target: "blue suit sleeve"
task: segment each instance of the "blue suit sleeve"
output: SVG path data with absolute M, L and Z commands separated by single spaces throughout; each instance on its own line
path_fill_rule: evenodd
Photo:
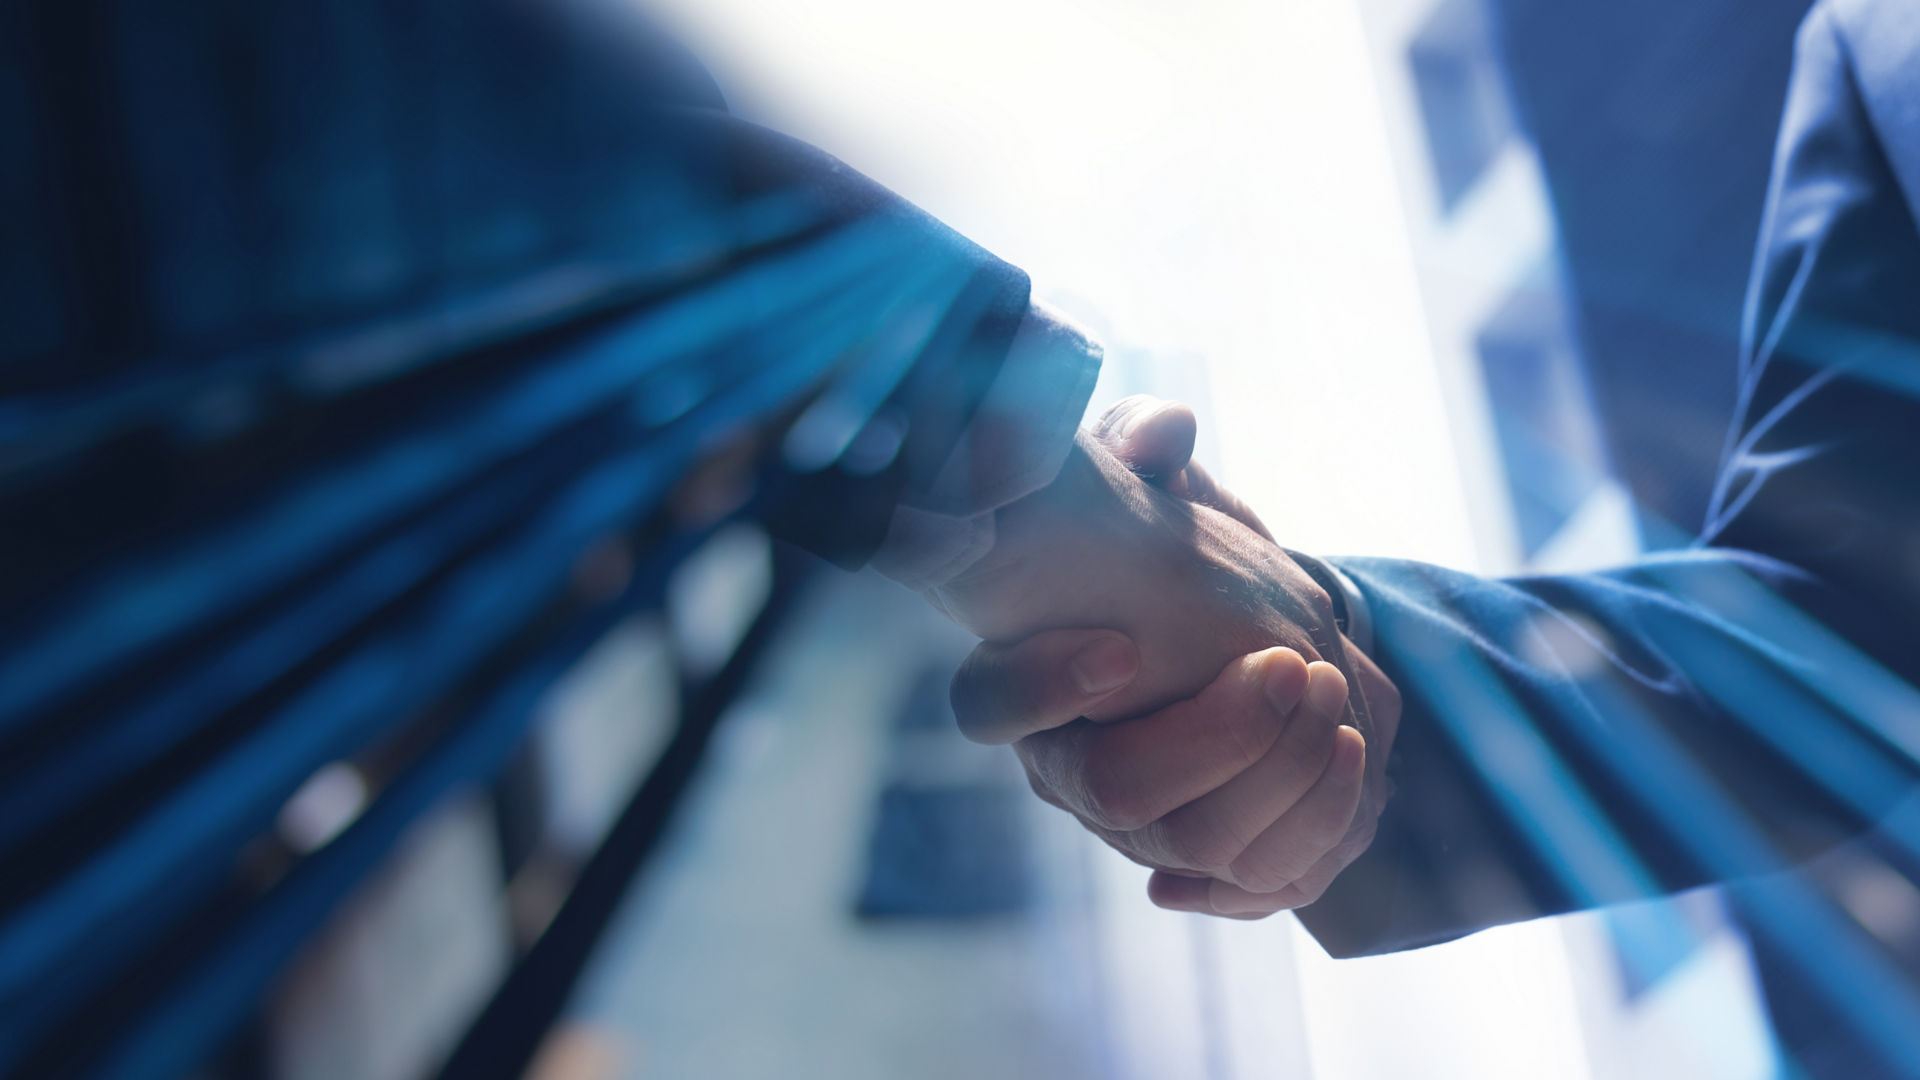
M 1920 406 L 1920 236 L 1861 97 L 1843 38 L 1822 6 L 1802 28 L 1750 294 L 1740 367 L 1738 408 L 1700 544 L 1605 573 L 1493 580 L 1393 559 L 1335 559 L 1366 597 L 1374 622 L 1376 656 L 1408 703 L 1389 770 L 1396 786 L 1374 844 L 1321 901 L 1300 913 L 1309 930 L 1335 955 L 1377 953 L 1443 941 L 1494 924 L 1769 873 L 1873 827 L 1903 851 L 1916 832 L 1906 820 L 1920 748 L 1920 661 L 1912 649 L 1920 603 Z

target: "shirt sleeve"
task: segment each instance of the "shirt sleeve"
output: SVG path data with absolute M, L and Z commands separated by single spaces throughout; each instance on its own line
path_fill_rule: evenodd
M 1016 332 L 1006 359 L 960 439 L 927 488 L 909 493 L 895 509 L 884 541 L 870 562 L 880 573 L 921 591 L 945 584 L 986 554 L 994 543 L 994 511 L 1042 488 L 1054 478 L 1066 456 L 1097 379 L 1102 357 L 1101 347 L 1060 316 L 1038 305 L 1031 307 Z

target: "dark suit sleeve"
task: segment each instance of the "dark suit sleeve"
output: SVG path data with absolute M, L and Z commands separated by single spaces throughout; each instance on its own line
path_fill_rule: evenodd
M 930 488 L 988 391 L 1030 306 L 1027 276 L 821 149 L 731 115 L 707 74 L 645 21 L 624 26 L 600 4 L 521 5 L 495 0 L 505 19 L 532 18 L 554 40 L 550 69 L 516 81 L 537 97 L 550 85 L 569 88 L 546 109 L 506 106 L 488 111 L 489 122 L 547 127 L 566 117 L 572 157 L 539 168 L 572 184 L 600 184 L 583 204 L 563 197 L 546 202 L 553 213 L 579 218 L 584 246 L 637 253 L 655 311 L 682 304 L 707 321 L 706 345 L 688 358 L 712 369 L 745 365 L 766 370 L 803 355 L 815 355 L 824 377 L 794 391 L 785 419 L 807 418 L 797 442 L 775 425 L 766 436 L 754 510 L 777 534 L 851 569 L 864 563 L 881 544 L 896 505 Z M 735 301 L 703 313 L 688 295 L 719 281 L 748 282 Z M 508 64 L 525 67 L 522 47 Z
M 632 395 L 653 415 L 764 381 L 755 409 L 790 421 L 827 385 L 846 386 L 813 453 L 782 456 L 776 423 L 757 425 L 765 467 L 757 510 L 792 538 L 835 560 L 856 564 L 878 544 L 895 500 L 933 477 L 992 380 L 1028 304 L 1027 277 L 831 156 L 730 115 L 714 83 L 686 52 L 622 5 L 514 0 L 338 4 L 305 1 L 261 9 L 130 7 L 107 20 L 52 2 L 6 15 L 9 100 L 35 111 L 10 123 L 0 214 L 27 227 L 0 258 L 0 280 L 34 284 L 0 293 L 0 380 L 0 449 L 11 485 L 0 518 L 11 556 L 0 580 L 29 590 L 75 566 L 98 567 L 109 539 L 140 531 L 155 512 L 188 519 L 235 507 L 349 444 L 369 447 L 418 429 L 433 415 L 553 364 L 556 337 L 619 325 L 657 328 L 643 377 L 605 387 L 608 410 Z M 209 399 L 241 403 L 209 425 L 194 421 Z
M 725 515 L 754 511 L 822 554 L 855 563 L 880 541 L 894 499 L 932 482 L 998 370 L 1027 304 L 1025 276 L 829 156 L 728 115 L 706 76 L 620 4 L 551 0 L 98 4 L 34 0 L 0 10 L 0 218 L 14 226 L 0 252 L 0 916 L 0 1072 L 42 1076 L 99 1069 L 172 1076 L 216 1051 L 275 970 L 418 813 L 511 771 L 551 683 L 633 609 L 654 606 L 671 565 Z M 279 808 L 327 762 L 371 763 L 368 808 L 324 853 L 268 880 L 247 877 L 245 852 L 271 849 Z
M 814 310 L 744 313 L 773 340 L 796 340 L 795 327 L 815 323 L 824 342 L 841 342 L 839 385 L 822 398 L 808 398 L 797 427 L 811 442 L 787 438 L 763 471 L 756 511 L 776 534 L 852 570 L 862 565 L 880 548 L 899 504 L 930 500 L 943 467 L 956 451 L 1007 357 L 1031 305 L 1028 277 L 884 188 L 813 147 L 724 115 L 698 110 L 674 119 L 695 142 L 719 145 L 730 206 L 764 204 L 769 198 L 799 205 L 813 221 L 793 243 L 835 245 L 860 263 L 837 291 Z
M 847 567 L 859 567 L 879 548 L 896 505 L 930 489 L 992 384 L 1030 307 L 1027 276 L 823 150 L 730 115 L 706 74 L 644 23 L 621 32 L 597 5 L 561 4 L 532 8 L 547 34 L 563 38 L 546 77 L 521 80 L 536 93 L 549 82 L 573 88 L 549 109 L 494 110 L 493 114 L 544 126 L 565 115 L 579 135 L 578 159 L 546 166 L 555 176 L 601 178 L 605 194 L 584 203 L 628 210 L 642 192 L 653 205 L 641 221 L 605 212 L 581 214 L 585 241 L 645 250 L 643 272 L 665 290 L 649 306 L 669 309 L 710 281 L 753 281 L 733 302 L 705 314 L 711 331 L 701 360 L 715 369 L 759 353 L 763 370 L 802 355 L 816 355 L 825 377 L 797 390 L 785 418 L 805 418 L 798 441 L 768 431 L 754 510 L 777 534 Z M 554 213 L 580 214 L 568 200 L 551 201 Z
M 1329 951 L 1346 956 L 1416 947 L 1508 921 L 1768 873 L 1888 820 L 1911 792 L 1920 748 L 1916 611 L 1920 613 L 1920 352 L 1920 236 L 1861 100 L 1843 39 L 1822 7 L 1803 26 L 1750 296 L 1736 416 L 1702 544 L 1607 573 L 1489 580 L 1410 562 L 1337 559 L 1371 607 L 1378 660 L 1406 695 L 1407 708 L 1389 771 L 1397 786 L 1373 846 L 1302 919 Z

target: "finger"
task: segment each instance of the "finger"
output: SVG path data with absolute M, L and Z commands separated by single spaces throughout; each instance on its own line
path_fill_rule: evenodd
M 1239 498 L 1216 482 L 1204 468 L 1191 460 L 1197 436 L 1197 419 L 1189 406 L 1137 394 L 1115 404 L 1093 428 L 1114 456 L 1136 473 L 1171 494 L 1225 513 L 1271 541 L 1275 538 L 1255 512 Z
M 1070 810 L 1097 827 L 1129 833 L 1217 788 L 1259 761 L 1280 735 L 1310 681 L 1305 660 L 1293 649 L 1275 648 L 1235 659 L 1197 696 L 1140 717 L 1116 723 L 1079 725 L 1026 738 L 1017 747 L 1037 785 L 1044 785 Z
M 1262 918 L 1282 910 L 1290 910 L 1307 904 L 1292 887 L 1273 893 L 1254 893 L 1218 880 L 1210 880 L 1205 912 L 1231 918 Z
M 1372 840 L 1371 816 L 1364 819 L 1369 825 L 1357 839 L 1346 841 L 1325 855 L 1301 878 L 1269 893 L 1252 892 L 1217 880 L 1209 880 L 1208 905 L 1213 914 L 1231 917 L 1263 917 L 1280 910 L 1296 910 L 1319 901 L 1335 878 L 1363 853 Z
M 1209 899 L 1210 878 L 1183 875 L 1157 869 L 1150 877 L 1148 883 L 1148 895 L 1151 902 L 1159 907 L 1170 910 L 1213 914 Z
M 1203 467 L 1190 461 L 1183 469 L 1182 490 L 1175 493 L 1195 503 L 1211 507 L 1238 521 L 1272 542 L 1275 538 L 1256 513 L 1236 495 L 1219 485 Z
M 1179 478 L 1190 461 L 1197 436 L 1197 418 L 1188 406 L 1143 395 L 1135 395 L 1115 404 L 1096 422 L 1094 430 L 1115 456 L 1137 474 L 1152 479 L 1168 480 Z M 1185 496 L 1184 490 L 1173 493 Z
M 1279 890 L 1274 896 L 1285 904 L 1288 909 L 1303 907 L 1318 901 L 1340 873 L 1345 870 L 1368 849 L 1376 833 L 1377 819 L 1364 805 L 1357 815 L 1347 838 L 1324 856 L 1300 878 Z
M 991 744 L 1007 743 L 1070 723 L 1131 680 L 1140 665 L 1137 649 L 1127 636 L 1106 630 L 1060 630 L 1043 632 L 1013 644 L 982 643 L 965 659 L 951 683 L 950 697 L 961 732 L 973 741 Z
M 1091 432 L 1103 442 L 1116 444 L 1125 438 L 1141 419 L 1168 404 L 1165 400 L 1148 394 L 1135 394 L 1121 399 L 1110 406 L 1090 425 Z
M 1283 730 L 1258 761 L 1206 794 L 1171 811 L 1137 830 L 1129 845 L 1155 865 L 1228 875 L 1246 849 L 1295 808 L 1324 777 L 1337 745 L 1335 733 L 1347 699 L 1346 681 L 1333 665 L 1318 661 L 1307 666 L 1309 681 L 1299 704 L 1287 719 Z M 1339 839 L 1337 832 L 1327 846 Z
M 1184 471 L 1190 464 L 1197 437 L 1197 418 L 1188 406 L 1178 403 L 1163 403 L 1156 409 L 1143 415 L 1124 435 L 1114 452 L 1138 474 L 1156 481 L 1177 495 L 1185 496 L 1185 489 L 1171 486 L 1184 479 Z
M 1272 912 L 1254 914 L 1226 914 L 1213 910 L 1208 899 L 1209 879 L 1182 876 L 1174 872 L 1156 870 L 1149 878 L 1148 895 L 1151 902 L 1166 910 L 1189 912 L 1245 920 L 1261 918 Z
M 1311 789 L 1255 839 L 1229 864 L 1226 879 L 1255 893 L 1271 893 L 1301 879 L 1346 837 L 1361 803 L 1366 755 L 1365 741 L 1356 729 L 1344 726 L 1334 728 L 1332 748 L 1326 767 Z

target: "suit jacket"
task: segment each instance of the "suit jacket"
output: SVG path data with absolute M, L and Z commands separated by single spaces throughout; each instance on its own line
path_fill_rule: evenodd
M 0 6 L 0 650 L 0 1073 L 48 1074 L 103 1055 L 137 1076 L 184 1073 L 409 818 L 451 786 L 489 783 L 524 736 L 538 692 L 625 610 L 654 602 L 672 559 L 726 513 L 752 511 L 825 556 L 857 564 L 881 543 L 897 502 L 940 517 L 956 447 L 1030 316 L 1025 276 L 823 153 L 734 119 L 700 67 L 619 4 L 484 0 L 108 3 L 39 0 Z M 425 747 L 338 842 L 267 889 L 236 875 L 236 859 L 316 768 L 392 746 Z M 1095 367 L 1084 352 L 1052 408 L 1076 423 Z M 589 590 L 574 571 L 587 564 L 634 567 Z
M 1778 871 L 1863 832 L 1890 865 L 1914 881 L 1920 862 L 1914 781 L 1920 751 L 1920 367 L 1920 8 L 1900 0 L 1838 0 L 1817 5 L 1802 26 L 1748 298 L 1734 419 L 1699 544 L 1604 573 L 1491 580 L 1393 559 L 1335 559 L 1369 602 L 1377 657 L 1408 698 L 1390 772 L 1398 785 L 1372 848 L 1302 920 L 1336 956 L 1415 947 L 1518 918 L 1667 892 L 1707 881 L 1744 881 L 1731 893 L 1757 934 L 1777 946 L 1810 984 L 1855 997 L 1868 985 L 1891 996 L 1856 1015 L 1887 1062 L 1920 1060 L 1897 1018 L 1917 1000 L 1859 927 L 1803 877 Z M 1662 929 L 1641 936 L 1657 952 Z

